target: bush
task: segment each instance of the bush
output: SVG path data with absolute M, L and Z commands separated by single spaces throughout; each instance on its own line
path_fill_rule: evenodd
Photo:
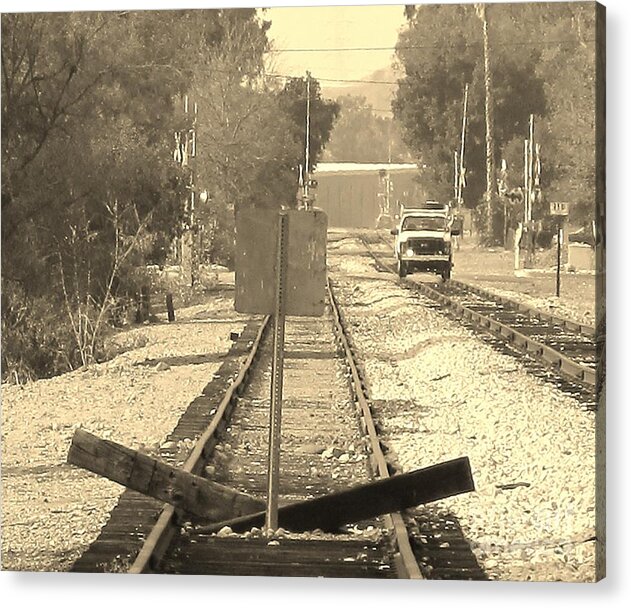
M 28 298 L 22 288 L 18 285 L 9 283 L 3 286 L 2 295 L 2 355 L 1 368 L 3 381 L 21 381 L 50 377 L 76 368 L 82 364 L 70 323 L 61 304 L 45 297 Z

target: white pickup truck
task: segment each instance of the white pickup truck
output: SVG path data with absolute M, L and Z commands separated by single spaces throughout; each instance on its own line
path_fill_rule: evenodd
M 404 277 L 409 273 L 417 271 L 439 273 L 444 280 L 450 279 L 453 264 L 452 257 L 452 235 L 456 236 L 460 232 L 454 229 L 449 207 L 429 200 L 424 206 L 416 208 L 405 208 L 401 210 L 399 226 L 391 230 L 391 234 L 396 235 L 395 246 L 395 253 L 399 277 Z

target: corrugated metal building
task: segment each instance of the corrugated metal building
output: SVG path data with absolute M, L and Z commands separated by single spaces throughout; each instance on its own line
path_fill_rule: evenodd
M 398 211 L 398 203 L 425 199 L 425 193 L 415 179 L 420 174 L 416 164 L 360 163 L 318 163 L 313 176 L 318 182 L 315 205 L 327 213 L 329 227 L 361 228 L 375 228 L 385 199 L 386 182 L 390 181 L 390 191 L 389 195 L 391 216 Z

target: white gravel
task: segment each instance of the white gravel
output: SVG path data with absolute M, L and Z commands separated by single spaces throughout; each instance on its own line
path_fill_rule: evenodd
M 404 471 L 464 455 L 470 457 L 477 492 L 443 501 L 459 519 L 481 563 L 494 579 L 588 581 L 594 578 L 594 478 L 594 414 L 581 410 L 573 399 L 528 374 L 514 358 L 500 354 L 449 319 L 420 307 L 411 292 L 401 290 L 393 278 L 372 269 L 369 258 L 353 256 L 362 246 L 345 238 L 329 254 L 332 277 L 344 287 L 341 301 L 366 370 L 371 399 L 392 400 L 381 413 L 387 439 Z M 21 570 L 66 570 L 95 537 L 122 490 L 121 486 L 64 464 L 73 432 L 79 426 L 134 448 L 154 449 L 166 438 L 189 403 L 212 378 L 221 361 L 163 367 L 136 365 L 148 359 L 226 352 L 230 346 L 229 332 L 241 330 L 245 322 L 233 312 L 231 296 L 214 300 L 212 307 L 198 306 L 179 312 L 176 325 L 145 326 L 122 334 L 117 340 L 131 350 L 102 365 L 20 387 L 2 386 L 2 568 Z M 215 319 L 231 320 L 226 323 L 196 322 L 209 311 Z M 505 490 L 497 486 L 518 483 L 528 484 Z
M 218 356 L 208 362 L 192 364 L 183 357 L 190 355 L 226 353 L 230 346 L 230 331 L 241 331 L 245 320 L 234 313 L 231 294 L 214 299 L 211 305 L 201 305 L 178 311 L 176 324 L 147 325 L 121 334 L 115 339 L 119 345 L 132 349 L 103 364 L 21 386 L 2 385 L 2 569 L 58 571 L 67 569 L 96 536 L 122 491 L 122 486 L 65 464 L 73 432 L 80 427 L 133 448 L 151 451 L 157 448 L 174 427 L 187 406 L 212 379 L 221 362 Z M 171 364 L 155 362 L 148 366 L 139 363 L 170 357 Z M 228 323 L 212 323 L 223 318 Z
M 505 580 L 594 581 L 594 414 L 580 409 L 575 400 L 526 372 L 517 359 L 499 353 L 453 321 L 420 306 L 414 295 L 371 267 L 371 259 L 348 256 L 358 248 L 346 239 L 329 258 L 331 276 L 343 288 L 340 300 L 365 369 L 371 400 L 392 400 L 378 413 L 400 466 L 406 471 L 465 455 L 470 458 L 477 492 L 442 501 L 459 519 L 476 555 L 491 577 Z M 497 487 L 520 483 L 512 489 Z

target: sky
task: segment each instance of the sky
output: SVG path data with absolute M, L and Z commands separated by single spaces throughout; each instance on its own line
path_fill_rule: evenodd
M 304 75 L 308 69 L 316 79 L 363 79 L 376 70 L 391 65 L 394 51 L 333 51 L 283 52 L 284 49 L 338 49 L 364 47 L 394 47 L 397 41 L 399 29 L 405 24 L 404 5 L 376 5 L 372 6 L 326 6 L 273 8 L 265 10 L 264 19 L 273 21 L 269 35 L 278 51 L 272 58 L 273 71 L 294 76 Z M 322 86 L 326 87 L 327 83 L 322 81 Z

